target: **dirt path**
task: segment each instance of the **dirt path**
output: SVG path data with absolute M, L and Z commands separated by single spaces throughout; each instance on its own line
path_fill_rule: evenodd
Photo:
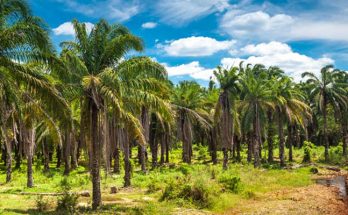
M 268 194 L 255 200 L 246 200 L 240 203 L 237 207 L 227 211 L 223 214 L 229 215 L 240 214 L 255 214 L 290 215 L 296 215 L 300 214 L 309 215 L 344 215 L 348 214 L 348 206 L 347 201 L 338 196 L 338 188 L 332 187 L 328 187 L 321 185 L 312 185 L 307 187 L 306 187 L 274 192 L 275 193 Z

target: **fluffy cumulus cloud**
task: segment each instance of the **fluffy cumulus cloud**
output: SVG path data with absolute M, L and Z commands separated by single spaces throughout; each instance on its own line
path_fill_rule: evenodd
M 72 23 L 70 22 L 66 22 L 53 29 L 53 33 L 56 35 L 67 35 L 74 36 L 75 34 L 74 28 Z M 90 32 L 94 26 L 92 23 L 88 22 L 86 23 L 85 23 L 87 30 L 87 32 Z
M 293 51 L 288 45 L 283 43 L 277 42 L 271 42 L 269 43 L 263 43 L 256 45 L 248 45 L 241 49 L 241 52 L 250 56 L 245 58 L 224 58 L 221 60 L 221 64 L 226 67 L 237 66 L 242 60 L 246 63 L 255 64 L 262 64 L 267 67 L 272 66 L 277 66 L 284 70 L 289 76 L 293 77 L 295 81 L 301 81 L 301 74 L 306 71 L 314 72 L 314 73 L 318 74 L 321 68 L 326 65 L 334 63 L 334 61 L 330 58 L 324 57 L 316 59 L 310 57 Z
M 147 22 L 142 24 L 142 28 L 148 29 L 152 29 L 157 27 L 157 23 L 153 22 Z
M 272 15 L 263 11 L 249 12 L 245 12 L 230 10 L 224 14 L 220 22 L 220 29 L 233 37 L 243 40 L 262 41 L 270 41 L 274 40 L 283 41 L 306 40 L 314 39 L 327 40 L 333 40 L 348 41 L 348 37 L 346 36 L 348 33 L 348 16 L 329 17 L 333 15 L 324 16 L 328 19 L 322 19 L 319 14 L 314 14 L 310 15 L 304 14 L 300 14 L 295 16 L 291 16 L 283 13 L 274 14 Z
M 224 11 L 229 5 L 228 0 L 198 0 L 200 1 L 194 0 L 171 0 L 169 1 L 157 1 L 157 4 L 155 5 L 157 13 L 161 18 L 162 21 L 169 24 L 181 25 L 189 22 L 196 19 L 201 18 L 207 15 Z
M 213 75 L 213 70 L 215 69 L 211 69 L 203 67 L 202 67 L 198 61 L 194 61 L 186 64 L 182 64 L 177 66 L 170 66 L 167 64 L 162 64 L 166 67 L 169 76 L 181 76 L 188 75 L 192 77 L 193 78 L 203 80 L 209 80 Z
M 99 18 L 104 17 L 109 19 L 116 20 L 121 22 L 129 19 L 134 16 L 140 12 L 140 4 L 138 0 L 129 0 L 125 1 L 121 0 L 111 0 L 89 1 L 91 2 L 84 1 L 82 4 L 81 1 L 73 0 L 55 0 L 64 4 L 71 10 L 90 17 Z
M 279 14 L 272 16 L 262 11 L 258 11 L 249 13 L 240 14 L 236 15 L 235 11 L 231 10 L 224 15 L 221 21 L 221 28 L 226 32 L 232 36 L 244 39 L 249 37 L 250 38 L 261 40 L 270 38 L 275 39 L 281 39 L 287 36 L 287 32 L 282 31 L 279 29 L 284 29 L 293 23 L 294 21 L 292 17 L 284 14 Z
M 192 36 L 192 37 L 177 39 L 179 40 L 169 41 L 165 44 L 157 44 L 157 48 L 164 50 L 167 55 L 172 56 L 192 56 L 196 57 L 199 56 L 210 56 L 220 51 L 231 50 L 236 41 L 233 40 L 219 41 L 213 38 L 207 37 L 198 37 Z

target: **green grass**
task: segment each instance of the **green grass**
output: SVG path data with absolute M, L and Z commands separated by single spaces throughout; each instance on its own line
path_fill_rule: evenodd
M 280 169 L 277 163 L 265 165 L 257 170 L 243 159 L 242 163 L 230 163 L 227 171 L 222 170 L 221 164 L 215 165 L 209 164 L 209 157 L 206 148 L 195 146 L 193 165 L 181 164 L 181 149 L 174 149 L 171 154 L 171 162 L 176 164 L 163 166 L 144 174 L 140 170 L 134 157 L 134 162 L 136 166 L 132 179 L 133 190 L 112 195 L 108 193 L 111 186 L 122 187 L 123 181 L 123 174 L 105 176 L 103 171 L 101 182 L 104 202 L 116 201 L 117 203 L 104 206 L 98 211 L 99 215 L 110 211 L 129 214 L 162 214 L 177 210 L 177 208 L 190 208 L 218 212 L 222 212 L 234 206 L 243 199 L 260 198 L 268 192 L 297 187 L 307 186 L 313 183 L 311 179 L 310 167 L 305 167 L 292 170 Z M 35 202 L 36 196 L 26 195 L 15 195 L 21 192 L 59 192 L 60 184 L 64 177 L 61 170 L 53 168 L 53 162 L 50 172 L 43 174 L 41 165 L 34 169 L 34 188 L 26 188 L 26 173 L 25 164 L 22 165 L 22 170 L 14 170 L 12 182 L 0 186 L 0 213 L 12 214 L 25 213 L 35 213 Z M 159 201 L 169 183 L 176 183 L 175 187 L 180 194 L 184 186 L 195 191 L 204 185 L 202 192 L 207 196 L 209 204 L 197 203 L 192 197 L 178 195 L 173 199 Z M 90 176 L 85 167 L 81 166 L 71 172 L 68 179 L 73 191 L 91 190 Z M 323 147 L 318 147 L 313 150 L 313 161 L 321 162 Z M 227 184 L 232 177 L 241 179 L 236 190 L 229 190 Z M 294 158 L 297 163 L 302 162 L 303 150 L 294 150 Z M 56 197 L 47 197 L 52 214 L 56 203 Z M 5 181 L 5 170 L 1 165 L 0 182 Z M 339 149 L 332 147 L 330 155 L 335 159 Z M 81 202 L 91 203 L 91 198 L 80 198 Z M 82 210 L 83 213 L 96 213 L 87 208 Z M 132 203 L 123 204 L 124 198 Z M 143 199 L 146 195 L 150 200 Z M 241 156 L 246 156 L 244 151 Z M 137 155 L 135 150 L 133 156 Z M 275 157 L 278 151 L 275 150 Z M 222 155 L 218 154 L 220 159 Z

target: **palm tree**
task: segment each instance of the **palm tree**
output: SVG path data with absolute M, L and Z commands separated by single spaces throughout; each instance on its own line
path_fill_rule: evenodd
M 207 113 L 202 109 L 203 99 L 203 92 L 201 86 L 195 82 L 189 81 L 183 81 L 178 84 L 174 89 L 172 100 L 172 102 L 177 113 L 177 124 L 178 138 L 182 141 L 183 153 L 183 162 L 187 163 L 191 163 L 192 151 L 192 140 L 193 136 L 192 125 L 195 122 L 200 125 L 204 128 L 209 128 L 210 124 L 206 121 Z
M 289 126 L 291 127 L 295 124 L 298 124 L 304 126 L 305 120 L 310 118 L 310 109 L 308 105 L 303 102 L 303 97 L 302 92 L 297 89 L 291 79 L 287 77 L 282 77 L 276 81 L 272 82 L 272 90 L 273 100 L 276 107 L 277 116 L 278 122 L 279 150 L 280 165 L 283 166 L 285 165 L 285 157 L 284 153 L 285 149 L 285 142 L 283 126 L 284 126 L 284 120 L 287 120 Z M 289 147 L 289 160 L 292 156 L 292 145 L 290 144 Z M 291 139 L 289 143 L 291 143 L 292 143 Z
M 235 99 L 239 92 L 238 80 L 237 67 L 233 67 L 229 69 L 223 69 L 219 67 L 213 72 L 218 81 L 220 85 L 220 92 L 218 102 L 216 106 L 215 117 L 215 123 L 219 122 L 220 129 L 221 135 L 220 133 L 222 144 L 222 148 L 224 156 L 223 167 L 225 169 L 227 169 L 228 151 L 232 149 L 233 143 L 234 132 L 233 131 L 233 124 L 232 111 Z
M 261 129 L 267 115 L 267 111 L 271 108 L 275 109 L 272 102 L 271 93 L 268 83 L 263 74 L 264 68 L 259 65 L 255 65 L 253 68 L 247 67 L 246 71 L 244 71 L 241 77 L 241 104 L 240 108 L 243 112 L 241 121 L 243 130 L 252 132 L 252 138 L 254 157 L 254 166 L 258 168 L 261 164 L 260 158 L 261 140 Z
M 1 106 L 8 111 L 0 116 L 2 124 L 1 128 L 3 136 L 7 139 L 7 132 L 5 127 L 8 119 L 9 114 L 13 109 L 13 107 L 19 107 L 20 100 L 22 100 L 20 89 L 22 88 L 31 92 L 33 96 L 46 102 L 46 106 L 60 108 L 64 110 L 59 113 L 66 113 L 66 104 L 52 84 L 43 73 L 27 65 L 30 64 L 53 63 L 53 49 L 51 45 L 46 27 L 40 18 L 33 16 L 28 6 L 24 0 L 4 0 L 0 2 L 0 63 L 1 67 L 0 72 L 0 91 L 3 98 L 2 102 L 7 107 Z M 8 157 L 7 168 L 7 181 L 11 180 L 12 148 L 10 143 L 12 140 L 6 140 Z M 12 126 L 16 126 L 12 122 Z
M 130 138 L 123 138 L 126 140 L 124 149 L 128 149 L 129 140 L 138 139 L 141 144 L 145 144 L 146 141 L 144 137 L 141 124 L 136 116 L 136 110 L 140 110 L 139 105 L 145 101 L 158 109 L 166 109 L 169 105 L 153 92 L 161 91 L 163 85 L 157 80 L 149 77 L 139 76 L 131 78 L 124 74 L 140 73 L 136 70 L 140 66 L 132 66 L 127 60 L 123 61 L 125 54 L 131 50 L 142 51 L 143 47 L 141 39 L 133 35 L 124 27 L 120 25 L 109 25 L 104 19 L 98 22 L 88 35 L 85 24 L 74 20 L 73 23 L 76 35 L 76 42 L 69 41 L 62 43 L 64 57 L 65 61 L 64 65 L 66 76 L 71 81 L 66 84 L 75 87 L 76 97 L 81 99 L 81 132 L 89 149 L 93 190 L 93 201 L 92 206 L 95 210 L 101 203 L 100 178 L 100 149 L 103 144 L 110 144 L 101 142 L 101 135 L 107 133 L 106 126 L 102 126 L 100 122 L 107 123 L 108 117 L 107 111 L 112 110 L 112 114 L 119 122 L 120 126 L 128 131 L 124 133 Z M 127 170 L 130 171 L 129 157 L 128 151 L 125 154 L 125 165 Z M 101 134 L 97 131 L 103 131 Z
M 346 92 L 347 83 L 340 82 L 340 72 L 331 65 L 322 68 L 320 72 L 320 77 L 310 72 L 306 72 L 302 74 L 302 77 L 308 79 L 306 81 L 310 88 L 310 96 L 315 99 L 316 105 L 323 117 L 323 140 L 325 147 L 325 161 L 329 161 L 329 145 L 327 133 L 327 108 L 329 104 L 336 108 L 340 105 L 347 106 L 347 90 Z

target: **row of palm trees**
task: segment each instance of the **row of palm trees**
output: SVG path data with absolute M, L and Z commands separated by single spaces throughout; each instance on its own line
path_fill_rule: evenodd
M 334 145 L 337 137 L 342 139 L 344 157 L 348 140 L 347 105 L 347 74 L 330 66 L 323 67 L 319 78 L 311 73 L 303 73 L 306 82 L 296 83 L 277 67 L 267 68 L 261 65 L 245 65 L 241 64 L 237 67 L 227 68 L 217 67 L 207 89 L 192 81 L 184 81 L 174 86 L 170 81 L 164 67 L 148 57 L 127 57 L 130 53 L 143 51 L 143 41 L 121 25 L 112 25 L 104 20 L 99 21 L 89 33 L 84 24 L 74 20 L 75 40 L 61 43 L 62 51 L 57 55 L 51 44 L 47 28 L 40 18 L 33 16 L 25 1 L 21 0 L 2 0 L 0 4 L 0 124 L 2 157 L 6 164 L 6 181 L 11 182 L 12 162 L 14 156 L 17 169 L 25 156 L 27 162 L 28 188 L 33 186 L 32 167 L 35 153 L 43 159 L 44 171 L 49 171 L 49 163 L 52 159 L 52 153 L 56 150 L 57 168 L 64 162 L 64 174 L 68 175 L 71 169 L 76 168 L 82 159 L 87 160 L 93 187 L 93 208 L 98 208 L 101 204 L 100 170 L 103 166 L 106 173 L 120 173 L 120 151 L 124 155 L 124 186 L 131 186 L 131 159 L 132 148 L 137 147 L 141 171 L 147 173 L 148 145 L 151 153 L 151 166 L 155 169 L 158 165 L 158 152 L 160 147 L 160 163 L 169 162 L 170 149 L 179 141 L 182 145 L 182 162 L 191 163 L 193 152 L 193 144 L 197 143 L 208 146 L 214 164 L 218 163 L 218 150 L 223 151 L 223 168 L 227 169 L 231 154 L 238 162 L 245 144 L 247 151 L 247 160 L 254 163 L 254 167 L 260 167 L 262 160 L 262 149 L 267 146 L 268 155 L 267 162 L 274 162 L 273 150 L 274 140 L 278 141 L 280 166 L 285 166 L 285 145 L 289 147 L 289 161 L 292 161 L 292 146 L 300 146 L 304 140 L 310 140 L 315 143 L 325 145 L 325 160 L 329 159 L 329 138 Z M 336 130 L 331 128 L 335 116 L 340 126 L 339 136 L 335 134 Z

